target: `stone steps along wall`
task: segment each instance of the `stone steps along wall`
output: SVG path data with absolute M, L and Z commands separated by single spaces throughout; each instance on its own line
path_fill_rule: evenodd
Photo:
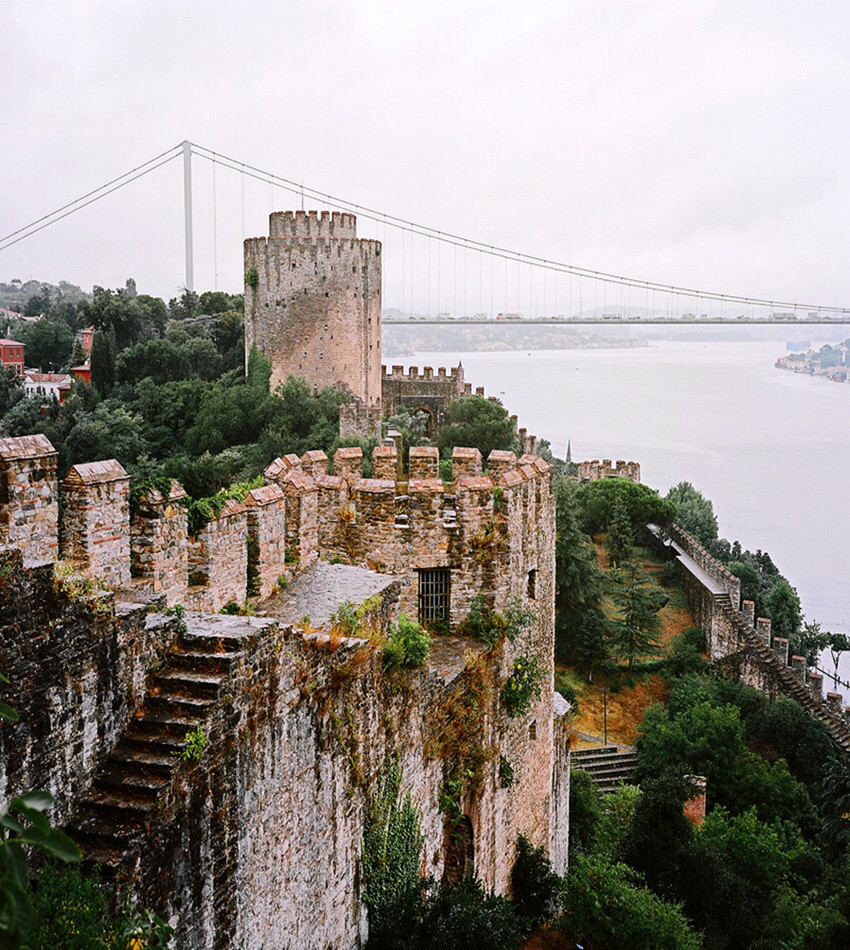
M 88 596 L 71 596 L 54 588 L 52 562 L 43 562 L 26 567 L 20 549 L 2 553 L 3 571 L 0 605 L 0 640 L 3 644 L 3 672 L 10 684 L 0 686 L 0 697 L 18 711 L 19 722 L 0 729 L 0 799 L 6 800 L 31 788 L 46 788 L 56 799 L 50 816 L 57 825 L 67 821 L 74 803 L 89 785 L 98 766 L 109 753 L 145 696 L 148 670 L 168 651 L 176 635 L 174 619 L 148 614 L 144 606 L 115 603 L 112 595 L 99 593 L 97 604 Z
M 771 636 L 771 621 L 766 618 L 754 618 L 754 604 L 748 600 L 743 602 L 741 612 L 736 608 L 740 601 L 740 580 L 733 575 L 678 526 L 672 525 L 667 532 L 712 580 L 725 590 L 719 593 L 711 591 L 680 561 L 680 569 L 689 603 L 696 620 L 706 633 L 709 658 L 728 674 L 774 698 L 783 695 L 793 698 L 824 722 L 845 752 L 850 752 L 850 709 L 843 709 L 843 696 L 832 692 L 823 697 L 822 675 L 813 671 L 807 673 L 805 657 L 788 657 L 788 640 Z

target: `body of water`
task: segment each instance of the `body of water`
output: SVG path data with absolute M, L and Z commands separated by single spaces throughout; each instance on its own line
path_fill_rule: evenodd
M 455 366 L 462 359 L 467 381 L 498 397 L 528 431 L 551 441 L 553 453 L 563 458 L 570 439 L 574 461 L 602 458 L 634 460 L 641 464 L 642 481 L 663 494 L 680 481 L 689 481 L 713 502 L 721 535 L 752 550 L 765 549 L 799 593 L 806 619 L 820 621 L 827 630 L 850 632 L 850 586 L 848 548 L 850 541 L 850 386 L 775 369 L 772 363 L 786 353 L 784 337 L 774 342 L 723 343 L 661 342 L 640 349 L 445 353 L 416 353 L 407 363 L 421 367 Z M 850 680 L 850 657 L 845 656 L 840 673 Z

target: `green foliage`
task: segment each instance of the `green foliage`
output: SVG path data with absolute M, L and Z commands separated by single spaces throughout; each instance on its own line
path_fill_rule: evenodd
M 677 677 L 693 672 L 697 673 L 705 671 L 708 665 L 702 654 L 705 649 L 705 634 L 701 628 L 688 628 L 675 638 L 672 643 L 664 662 L 664 667 L 668 676 Z
M 521 634 L 531 629 L 536 620 L 536 613 L 519 598 L 512 599 L 503 614 L 487 605 L 483 594 L 478 594 L 471 600 L 469 612 L 458 627 L 457 634 L 481 641 L 491 646 L 503 637 L 512 642 Z
M 619 569 L 610 569 L 609 576 L 612 580 L 612 599 L 618 611 L 611 626 L 614 645 L 620 656 L 626 658 L 631 673 L 635 659 L 654 654 L 658 649 L 658 636 L 661 624 L 657 612 L 667 603 L 668 597 L 660 587 L 649 579 L 636 562 L 628 561 Z
M 168 948 L 174 931 L 159 918 L 149 912 L 141 913 L 125 905 L 115 916 L 110 912 L 107 891 L 100 882 L 96 868 L 92 876 L 83 877 L 77 865 L 65 867 L 49 861 L 40 871 L 32 898 L 34 927 L 27 939 L 27 950 L 130 950 Z
M 0 804 L 0 944 L 10 950 L 23 949 L 33 922 L 32 900 L 29 890 L 29 865 L 25 846 L 37 847 L 48 855 L 66 863 L 79 861 L 81 856 L 79 849 L 65 834 L 51 827 L 45 814 L 53 803 L 53 797 L 47 791 L 35 790 L 26 792 L 7 803 Z
M 591 535 L 606 531 L 611 523 L 618 500 L 628 513 L 632 534 L 632 539 L 636 541 L 646 524 L 653 523 L 664 528 L 674 519 L 675 509 L 672 502 L 660 498 L 656 492 L 645 485 L 622 478 L 612 478 L 594 481 L 580 487 L 577 492 L 577 500 L 582 514 L 583 528 Z
M 166 608 L 165 615 L 176 617 L 175 629 L 179 636 L 187 632 L 187 624 L 185 618 L 186 610 L 182 603 Z
M 536 655 L 522 655 L 516 659 L 512 665 L 510 673 L 504 684 L 502 691 L 502 701 L 510 718 L 516 718 L 528 712 L 532 703 L 540 698 L 543 673 Z
M 71 603 L 82 605 L 88 613 L 98 616 L 108 615 L 112 608 L 112 601 L 105 583 L 101 579 L 90 577 L 79 572 L 71 562 L 57 560 L 53 566 L 52 582 L 53 590 Z
M 718 525 L 711 501 L 706 498 L 689 482 L 683 481 L 670 489 L 664 498 L 675 506 L 675 523 L 702 545 L 707 546 L 718 537 Z
M 562 912 L 553 925 L 568 941 L 601 950 L 620 948 L 632 950 L 699 950 L 703 942 L 691 929 L 685 916 L 677 905 L 662 900 L 640 884 L 635 872 L 623 864 L 607 862 L 599 858 L 589 858 L 579 852 L 571 863 L 564 890 Z
M 261 392 L 267 395 L 270 391 L 270 381 L 272 373 L 272 365 L 271 360 L 261 353 L 255 344 L 251 348 L 248 359 L 246 378 L 246 385 L 250 388 Z
M 182 761 L 199 761 L 202 757 L 204 751 L 208 742 L 208 739 L 200 723 L 198 723 L 185 734 L 185 745 L 179 754 Z
M 387 672 L 402 666 L 415 667 L 423 665 L 428 657 L 431 645 L 431 637 L 427 630 L 404 614 L 400 614 L 398 626 L 391 630 L 386 644 L 384 648 L 384 667 Z
M 618 568 L 630 559 L 634 540 L 632 527 L 626 505 L 623 497 L 617 497 L 614 502 L 611 517 L 607 530 L 606 544 L 611 564 Z
M 683 805 L 692 795 L 691 783 L 678 773 L 669 770 L 654 778 L 645 780 L 641 786 L 641 794 L 636 802 L 632 819 L 621 843 L 620 854 L 625 862 L 641 873 L 652 889 L 666 898 L 676 897 L 681 854 L 690 843 L 693 833 L 691 824 L 683 813 Z
M 596 785 L 589 773 L 575 768 L 571 773 L 570 782 L 570 831 L 569 838 L 570 864 L 577 853 L 591 854 L 595 851 L 599 826 L 603 813 L 603 807 L 600 794 Z
M 785 578 L 779 578 L 765 598 L 765 609 L 767 616 L 772 620 L 771 631 L 773 635 L 788 638 L 796 634 L 802 624 L 802 614 L 799 597 L 796 591 Z
M 188 507 L 188 529 L 190 535 L 195 535 L 214 519 L 225 506 L 228 500 L 243 502 L 250 490 L 263 486 L 263 476 L 258 476 L 247 482 L 236 483 L 221 489 L 213 496 L 193 500 Z
M 452 449 L 458 446 L 478 448 L 485 460 L 493 449 L 510 450 L 515 448 L 515 437 L 512 423 L 503 405 L 498 401 L 492 401 L 480 396 L 468 396 L 456 400 L 450 404 L 448 423 L 440 428 L 437 434 L 436 442 L 443 458 L 450 458 Z
M 404 910 L 417 897 L 419 881 L 419 870 L 423 841 L 420 829 L 420 819 L 409 792 L 401 795 L 401 769 L 397 758 L 387 765 L 384 775 L 369 798 L 365 817 L 362 851 L 363 899 L 369 909 L 371 939 L 370 946 L 391 946 L 399 919 L 406 917 Z
M 524 921 L 520 919 L 510 901 L 503 897 L 489 894 L 475 878 L 469 877 L 455 885 L 444 884 L 427 892 L 422 908 L 420 922 L 412 941 L 397 943 L 396 947 L 404 946 L 421 950 L 518 950 L 525 935 Z
M 74 334 L 64 321 L 43 318 L 34 323 L 27 324 L 19 335 L 26 346 L 26 359 L 27 365 L 41 368 L 43 372 L 57 371 L 68 366 L 74 342 Z
M 500 787 L 507 789 L 512 787 L 517 781 L 513 767 L 507 758 L 500 756 L 498 771 Z
M 594 842 L 594 853 L 612 860 L 618 859 L 622 854 L 625 840 L 631 830 L 632 824 L 642 793 L 639 786 L 621 783 L 615 791 L 607 793 L 604 797 L 605 806 L 598 821 Z
M 249 288 L 254 289 L 258 286 L 259 278 L 256 268 L 252 266 L 247 269 L 244 276 L 245 284 Z
M 511 872 L 511 890 L 514 906 L 518 914 L 526 919 L 532 924 L 539 924 L 549 919 L 556 910 L 560 889 L 560 880 L 553 870 L 543 847 L 534 848 L 526 837 L 518 835 L 516 855 Z

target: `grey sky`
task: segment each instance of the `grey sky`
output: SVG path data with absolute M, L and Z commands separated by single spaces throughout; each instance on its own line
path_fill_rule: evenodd
M 0 235 L 8 233 L 187 138 L 255 166 L 423 224 L 556 260 L 642 278 L 749 295 L 850 305 L 847 283 L 850 235 L 847 121 L 850 113 L 849 6 L 843 2 L 448 2 L 162 3 L 158 2 L 42 3 L 1 2 L 4 143 L 0 189 Z M 181 168 L 177 161 L 0 255 L 0 280 L 36 278 L 118 286 L 133 275 L 140 290 L 171 297 L 183 279 Z M 214 270 L 212 165 L 195 159 L 196 287 L 240 290 L 242 217 L 249 235 L 264 234 L 269 208 L 299 207 L 299 198 L 248 182 L 229 172 L 216 170 L 217 279 Z M 399 239 L 379 229 L 386 243 L 384 305 L 399 305 Z M 376 236 L 375 228 L 364 222 L 362 236 Z M 418 248 L 420 269 L 428 249 Z

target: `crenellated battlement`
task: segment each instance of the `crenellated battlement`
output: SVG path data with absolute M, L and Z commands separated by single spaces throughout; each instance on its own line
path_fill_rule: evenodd
M 448 370 L 444 367 L 438 367 L 435 377 L 433 367 L 424 367 L 421 375 L 417 366 L 410 366 L 405 374 L 403 365 L 393 365 L 388 372 L 387 365 L 382 365 L 382 373 L 384 378 L 412 381 L 439 381 L 452 382 L 463 387 L 464 372 L 462 366 L 452 368 Z
M 356 238 L 356 216 L 349 213 L 310 210 L 312 211 L 287 211 L 270 213 L 269 231 L 271 238 L 330 238 L 334 239 L 349 238 Z
M 535 455 L 493 451 L 486 470 L 479 449 L 458 447 L 453 451 L 451 481 L 441 481 L 439 453 L 434 447 L 413 447 L 407 472 L 403 471 L 397 445 L 385 442 L 372 451 L 372 477 L 364 479 L 361 448 L 338 449 L 332 463 L 322 450 L 278 458 L 265 469 L 265 486 L 252 490 L 243 504 L 231 500 L 194 536 L 189 536 L 183 489 L 173 481 L 168 498 L 154 490 L 139 500 L 131 519 L 129 508 L 129 476 L 115 460 L 74 466 L 62 484 L 63 555 L 86 573 L 103 578 L 111 588 L 128 588 L 200 610 L 217 611 L 229 601 L 243 602 L 250 593 L 268 595 L 281 576 L 295 577 L 320 558 L 364 566 L 405 578 L 401 609 L 418 615 L 418 572 L 440 568 L 451 574 L 450 623 L 459 623 L 468 611 L 471 598 L 483 589 L 494 603 L 504 603 L 527 590 L 530 572 L 552 573 L 547 566 L 554 523 L 550 466 Z M 57 549 L 58 523 L 52 523 L 49 537 L 29 529 L 45 523 L 44 512 L 58 506 L 59 490 L 53 482 L 37 508 L 13 496 L 0 505 L 0 521 L 19 525 L 16 544 L 31 561 Z M 0 439 L 0 453 L 13 484 L 34 468 L 44 471 L 55 454 L 47 439 L 27 443 L 27 452 L 15 458 L 16 441 Z
M 593 481 L 608 478 L 618 477 L 625 478 L 636 483 L 640 483 L 640 464 L 633 461 L 618 460 L 614 463 L 609 459 L 603 459 L 601 462 L 597 459 L 589 461 L 578 462 L 578 476 L 580 481 Z

